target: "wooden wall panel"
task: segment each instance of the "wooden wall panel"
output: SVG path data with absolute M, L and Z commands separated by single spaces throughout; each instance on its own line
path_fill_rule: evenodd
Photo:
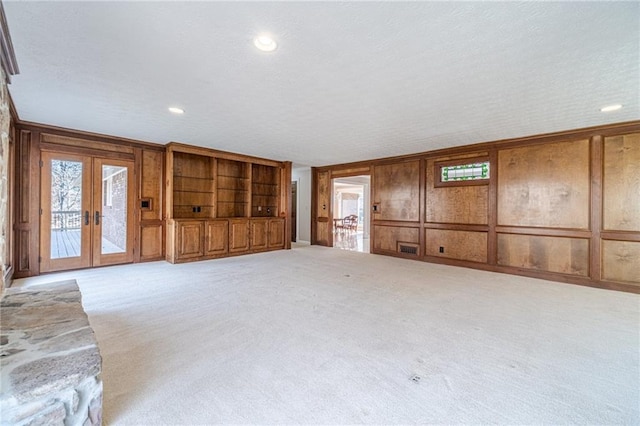
M 317 236 L 316 237 L 316 243 L 320 245 L 329 246 L 329 238 L 332 231 L 332 223 L 326 220 L 317 222 L 316 231 Z
M 632 283 L 640 285 L 640 242 L 604 240 L 602 243 L 602 276 L 604 280 Z
M 374 237 L 373 246 L 375 252 L 382 251 L 399 253 L 398 243 L 408 243 L 412 245 L 416 245 L 419 244 L 419 228 L 396 227 L 388 226 L 374 225 L 373 233 Z M 419 249 L 416 255 L 420 255 Z
M 436 160 L 427 160 L 426 207 L 426 221 L 432 223 L 478 224 L 488 224 L 488 185 L 466 186 L 435 187 L 435 169 L 434 165 Z M 470 163 L 474 159 L 469 159 Z
M 406 221 L 418 222 L 420 219 L 419 215 L 420 195 L 420 161 L 403 162 L 394 164 L 376 165 L 373 172 L 373 220 Z
M 586 229 L 589 228 L 590 194 L 589 139 L 574 141 L 533 145 L 501 150 L 498 154 L 498 225 Z
M 330 247 L 332 238 L 332 224 L 330 220 L 331 208 L 331 175 L 329 171 L 318 171 L 314 169 L 312 172 L 313 176 L 312 191 L 312 228 L 311 243 Z
M 164 177 L 164 151 L 142 150 L 141 173 L 142 176 L 141 181 L 140 198 L 151 200 L 151 210 L 141 209 L 141 220 L 163 220 L 163 204 L 162 193 Z
M 426 255 L 477 262 L 487 262 L 487 232 L 481 232 L 432 229 L 425 229 L 425 236 L 426 246 L 425 253 Z M 442 246 L 443 253 L 439 252 Z
M 330 179 L 329 172 L 318 172 L 317 175 L 317 200 L 318 200 L 316 213 L 318 218 L 329 218 L 329 208 L 331 200 L 331 183 Z
M 622 136 L 608 137 L 604 139 L 603 198 L 603 226 L 605 230 L 640 231 L 640 133 L 636 133 Z
M 510 234 L 498 234 L 498 265 L 583 276 L 589 276 L 589 239 Z
M 163 248 L 164 226 L 160 223 L 155 225 L 151 225 L 141 226 L 140 247 L 140 260 L 144 261 L 155 260 L 163 258 Z
M 15 170 L 16 176 L 15 188 L 17 197 L 16 203 L 15 228 L 15 245 L 14 249 L 15 263 L 15 278 L 27 277 L 39 274 L 39 243 L 40 173 L 39 163 L 40 157 L 38 134 L 30 131 L 17 128 L 19 135 L 16 147 L 16 166 Z

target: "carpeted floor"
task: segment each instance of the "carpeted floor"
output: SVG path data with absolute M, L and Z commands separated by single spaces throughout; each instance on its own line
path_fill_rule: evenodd
M 349 424 L 468 423 L 640 424 L 640 297 L 636 295 L 313 246 L 303 246 L 290 250 L 179 265 L 157 262 L 54 274 L 15 282 L 18 286 L 75 278 L 83 292 L 83 303 L 97 336 L 103 358 L 104 424 L 211 424 L 215 423 L 286 424 Z

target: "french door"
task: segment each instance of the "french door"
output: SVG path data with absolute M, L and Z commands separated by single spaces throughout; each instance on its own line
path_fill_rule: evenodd
M 133 161 L 54 152 L 42 152 L 41 192 L 41 205 L 40 268 L 41 272 L 47 272 L 133 262 L 133 204 L 135 187 L 133 181 Z

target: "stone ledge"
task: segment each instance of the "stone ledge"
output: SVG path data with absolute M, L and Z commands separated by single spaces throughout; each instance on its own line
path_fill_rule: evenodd
M 0 424 L 23 425 L 47 424 L 92 425 L 101 424 L 102 384 L 99 376 L 101 369 L 101 358 L 95 337 L 81 303 L 81 294 L 75 280 L 21 288 L 8 288 L 0 301 Z

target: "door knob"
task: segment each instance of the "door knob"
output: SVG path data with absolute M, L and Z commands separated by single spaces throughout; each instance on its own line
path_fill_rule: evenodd
M 99 211 L 95 211 L 94 217 L 95 223 L 95 225 L 99 225 L 100 223 L 100 213 Z

